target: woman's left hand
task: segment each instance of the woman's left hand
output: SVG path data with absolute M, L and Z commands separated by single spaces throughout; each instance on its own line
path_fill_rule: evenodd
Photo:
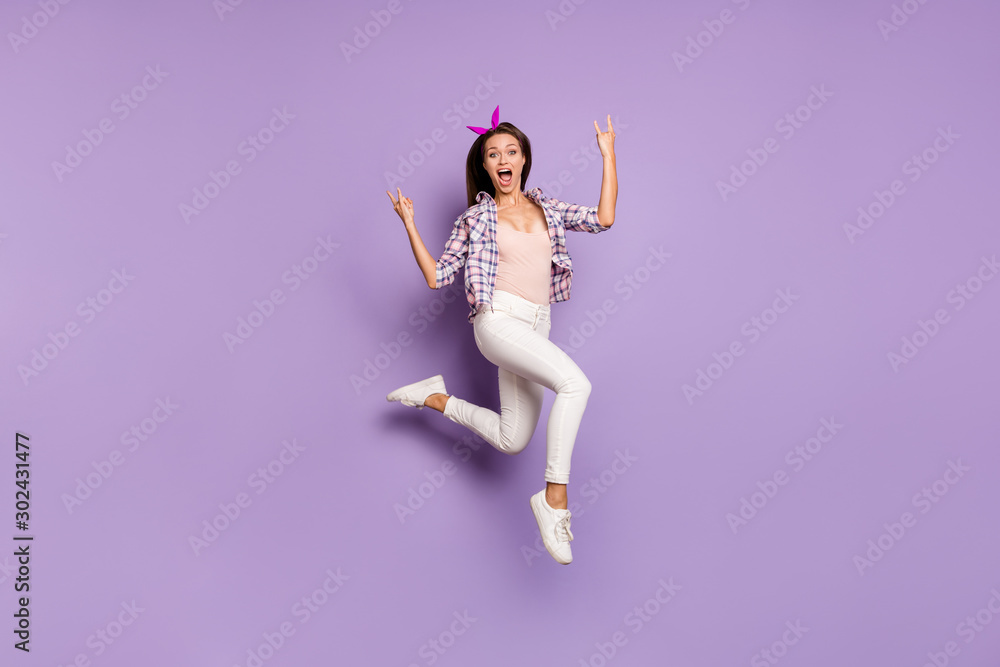
M 597 132 L 597 140 L 599 148 L 603 157 L 614 157 L 614 142 L 615 134 L 612 126 L 610 113 L 607 117 L 608 130 L 605 132 L 601 131 L 596 120 L 594 122 L 595 128 Z

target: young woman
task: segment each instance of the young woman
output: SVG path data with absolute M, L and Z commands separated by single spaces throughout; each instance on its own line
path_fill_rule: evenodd
M 524 449 L 534 433 L 540 415 L 544 387 L 557 392 L 547 423 L 546 488 L 529 498 L 546 549 L 559 564 L 572 562 L 570 520 L 566 490 L 575 440 L 591 390 L 590 381 L 569 355 L 550 340 L 550 303 L 570 299 L 573 263 L 565 247 L 565 230 L 600 233 L 613 225 L 617 191 L 614 136 L 609 114 L 606 133 L 594 122 L 603 162 L 603 179 L 598 207 L 572 205 L 544 195 L 540 188 L 523 191 L 531 166 L 531 147 L 526 135 L 509 122 L 498 123 L 499 107 L 493 112 L 491 129 L 468 127 L 480 135 L 469 150 L 466 164 L 468 208 L 456 221 L 442 256 L 436 262 L 426 249 L 415 226 L 412 201 L 397 188 L 398 199 L 386 191 L 406 229 L 417 262 L 430 288 L 439 289 L 452 283 L 459 268 L 465 267 L 465 287 L 476 344 L 484 356 L 499 368 L 500 413 L 448 394 L 441 374 L 402 387 L 388 394 L 386 399 L 419 408 L 427 406 L 464 425 L 503 453 L 516 454 Z

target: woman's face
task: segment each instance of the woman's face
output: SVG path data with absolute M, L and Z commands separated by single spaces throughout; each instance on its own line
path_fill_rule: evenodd
M 492 180 L 496 193 L 510 194 L 520 190 L 521 174 L 525 159 L 517 140 L 512 134 L 495 134 L 486 141 L 483 166 Z

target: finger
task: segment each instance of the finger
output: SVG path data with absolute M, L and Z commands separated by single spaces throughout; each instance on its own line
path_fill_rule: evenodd
M 613 132 L 612 122 L 611 121 L 611 117 L 609 113 L 608 115 L 608 124 L 609 132 Z
M 595 130 L 596 130 L 599 135 L 601 131 L 596 120 L 594 122 Z
M 395 207 L 397 205 L 397 201 L 396 200 L 391 194 L 389 190 L 386 190 L 386 192 Z

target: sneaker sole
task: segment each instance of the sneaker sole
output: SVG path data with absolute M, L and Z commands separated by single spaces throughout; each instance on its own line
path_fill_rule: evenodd
M 543 529 L 542 523 L 540 517 L 540 512 L 543 511 L 539 504 L 540 501 L 536 501 L 536 496 L 532 496 L 529 500 L 530 505 L 538 526 L 540 535 Z M 562 560 L 552 551 L 543 538 L 543 544 L 550 555 L 558 564 L 570 564 L 573 560 L 566 561 Z

